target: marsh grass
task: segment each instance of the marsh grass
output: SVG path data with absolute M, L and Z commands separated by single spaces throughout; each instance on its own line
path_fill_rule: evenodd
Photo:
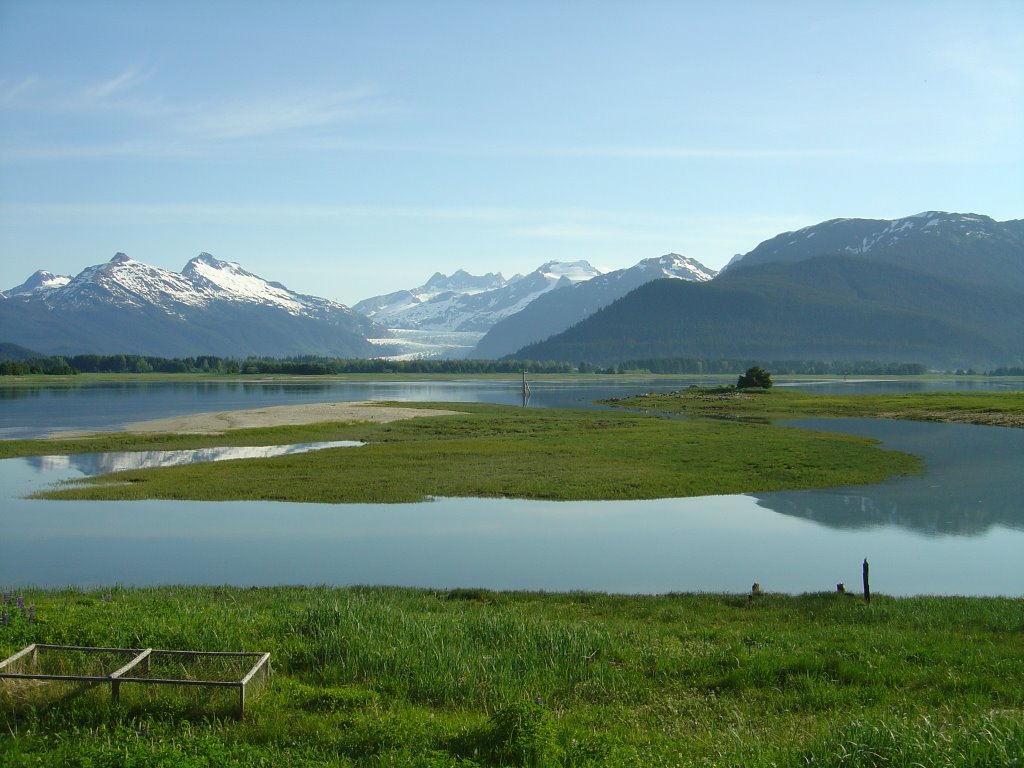
M 766 390 L 737 390 L 732 387 L 692 387 L 678 392 L 649 394 L 609 401 L 618 406 L 668 413 L 725 418 L 739 418 L 763 422 L 806 417 L 847 417 L 880 418 L 969 423 L 1016 427 L 1024 427 L 1024 392 L 932 392 L 867 395 L 822 394 L 782 388 Z
M 325 440 L 361 440 L 368 445 L 259 460 L 243 460 L 122 472 L 73 484 L 39 495 L 46 498 L 81 499 L 131 499 L 268 500 L 314 502 L 414 502 L 430 497 L 497 497 L 552 500 L 643 499 L 824 487 L 876 482 L 893 475 L 918 471 L 919 461 L 910 455 L 884 451 L 867 439 L 758 424 L 706 419 L 681 420 L 624 412 L 543 409 L 537 410 L 475 404 L 458 404 L 465 413 L 382 424 L 338 423 L 256 430 L 235 430 L 221 437 L 151 436 L 136 445 L 129 435 L 105 435 L 100 439 L 106 447 L 152 449 L 212 444 L 258 445 Z M 0 446 L 12 454 L 100 449 L 93 439 L 86 441 L 22 441 Z
M 0 764 L 7 766 L 195 765 L 402 766 L 793 766 L 1020 766 L 1024 748 L 1024 606 L 1020 599 L 892 598 L 876 594 L 868 606 L 859 598 L 830 594 L 740 596 L 701 594 L 650 596 L 418 590 L 390 588 L 287 588 L 253 589 L 176 587 L 101 591 L 25 591 L 38 609 L 38 622 L 15 637 L 13 625 L 0 630 L 0 656 L 10 655 L 23 641 L 114 646 L 130 638 L 147 647 L 266 651 L 273 653 L 273 682 L 251 703 L 245 721 L 235 720 L 217 700 L 185 697 L 174 691 L 134 692 L 114 707 L 106 694 L 43 701 L 27 707 L 0 706 Z

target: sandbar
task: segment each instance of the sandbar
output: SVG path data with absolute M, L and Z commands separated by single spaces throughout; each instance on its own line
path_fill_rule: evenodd
M 456 415 L 459 411 L 403 407 L 392 407 L 368 401 L 320 403 L 272 406 L 261 408 L 202 413 L 127 423 L 121 429 L 126 432 L 137 433 L 220 434 L 228 430 L 305 424 L 321 422 L 388 422 L 425 416 Z M 50 436 L 63 438 L 96 433 L 74 433 L 62 432 Z

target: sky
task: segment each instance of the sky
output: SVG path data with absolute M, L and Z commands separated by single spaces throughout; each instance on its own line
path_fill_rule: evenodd
M 586 261 L 614 270 L 674 251 L 716 269 L 774 235 L 835 218 L 897 218 L 929 210 L 981 213 L 1000 220 L 1024 218 L 1024 1 L 807 2 L 532 0 L 323 0 L 154 0 L 0 0 L 0 289 L 17 286 L 38 268 L 70 276 L 121 253 L 175 271 L 203 251 L 293 289 L 347 303 L 422 284 L 435 272 L 526 274 L 547 261 Z

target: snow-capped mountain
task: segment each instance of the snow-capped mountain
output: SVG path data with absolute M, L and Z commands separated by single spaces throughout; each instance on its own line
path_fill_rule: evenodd
M 1021 273 L 1014 260 L 1024 240 L 1024 219 L 998 222 L 984 215 L 929 211 L 894 220 L 844 218 L 830 220 L 792 232 L 783 233 L 763 242 L 747 254 L 733 258 L 723 272 L 770 262 L 793 262 L 824 255 L 855 255 L 867 259 L 987 285 L 1024 288 L 1024 280 L 1007 286 L 1005 280 Z
M 480 276 L 474 276 L 461 269 L 449 276 L 437 272 L 423 285 L 413 289 L 403 290 L 363 300 L 352 306 L 353 310 L 380 323 L 389 324 L 391 319 L 402 318 L 404 314 L 413 312 L 424 304 L 444 294 L 469 295 L 503 288 L 509 282 L 499 273 L 490 273 Z
M 559 333 L 642 285 L 656 279 L 676 279 L 694 282 L 708 282 L 718 273 L 690 258 L 674 253 L 641 261 L 632 267 L 606 273 L 574 285 L 568 290 L 541 296 L 517 313 L 509 316 L 494 325 L 478 343 L 471 356 L 485 359 L 498 358 L 512 354 L 522 347 Z
M 500 273 L 474 277 L 460 270 L 450 277 L 436 273 L 424 286 L 364 300 L 354 305 L 353 310 L 362 313 L 375 322 L 392 329 L 409 329 L 442 332 L 461 332 L 484 333 L 500 320 L 520 311 L 545 293 L 596 277 L 602 272 L 585 261 L 572 262 L 547 262 L 530 274 L 505 280 Z
M 932 212 L 890 221 L 839 219 L 780 235 L 764 242 L 715 279 L 702 285 L 669 280 L 652 281 L 554 337 L 516 350 L 523 358 L 586 361 L 600 365 L 655 358 L 854 361 L 915 362 L 946 370 L 1020 365 L 1024 348 L 1024 220 L 998 222 L 981 215 Z
M 54 289 L 63 287 L 71 281 L 71 277 L 59 275 L 43 270 L 38 270 L 22 284 L 0 293 L 5 297 L 38 295 Z
M 384 337 L 387 333 L 345 306 L 322 298 L 299 294 L 244 270 L 238 263 L 219 261 L 206 252 L 188 262 L 180 273 L 148 265 L 119 252 L 108 262 L 87 268 L 73 278 L 59 278 L 40 271 L 22 285 L 7 292 L 7 300 L 0 303 L 0 313 L 6 339 L 51 354 L 80 353 L 136 353 L 171 357 L 210 354 L 231 356 L 319 354 L 341 356 L 369 356 L 376 349 L 366 340 L 368 336 Z

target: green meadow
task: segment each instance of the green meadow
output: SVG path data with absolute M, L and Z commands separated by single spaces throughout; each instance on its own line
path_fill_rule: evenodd
M 916 472 L 920 463 L 912 456 L 883 451 L 866 439 L 754 423 L 706 419 L 672 419 L 620 411 L 535 409 L 475 404 L 438 404 L 439 408 L 456 408 L 464 413 L 387 423 L 334 423 L 231 431 L 221 436 L 137 436 L 113 433 L 82 439 L 43 441 L 10 441 L 0 444 L 0 455 L 162 449 L 224 445 L 263 445 L 335 440 L 365 441 L 362 447 L 330 449 L 269 459 L 231 461 L 121 472 L 77 482 L 39 495 L 55 499 L 243 499 L 312 502 L 414 502 L 430 497 L 496 497 L 559 500 L 664 498 L 832 486 L 879 481 L 894 474 Z
M 695 387 L 671 393 L 656 393 L 608 401 L 618 406 L 697 417 L 727 418 L 762 421 L 815 417 L 850 417 L 899 419 L 1017 427 L 1024 427 L 1024 391 L 993 392 L 985 391 L 952 392 L 938 391 L 873 395 L 820 394 L 784 388 L 738 390 L 730 386 L 718 387 Z
M 181 586 L 139 589 L 24 591 L 24 602 L 35 606 L 35 624 L 18 614 L 0 632 L 0 658 L 31 642 L 101 646 L 270 651 L 272 680 L 237 720 L 231 697 L 194 689 L 142 691 L 125 686 L 115 707 L 107 685 L 85 690 L 9 681 L 0 685 L 0 763 L 7 768 L 26 766 L 463 766 L 737 766 L 787 768 L 814 766 L 1021 766 L 1024 762 L 1024 606 L 1020 599 L 893 598 L 831 594 L 738 596 L 705 594 L 631 596 L 362 588 L 284 587 L 257 589 Z

